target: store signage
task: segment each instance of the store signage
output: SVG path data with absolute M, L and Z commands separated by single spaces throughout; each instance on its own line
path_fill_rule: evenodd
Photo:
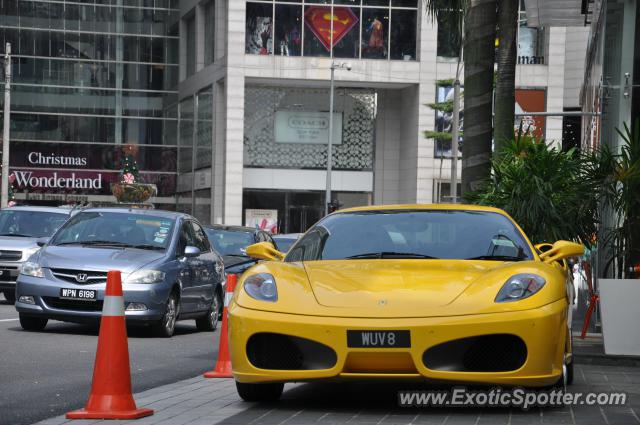
M 64 143 L 11 141 L 10 151 L 10 164 L 14 167 L 33 169 L 37 168 L 44 169 L 59 169 L 110 170 L 117 171 L 122 169 L 123 147 L 127 145 L 102 144 Z M 177 166 L 177 147 L 136 145 L 136 159 L 140 170 L 159 172 L 176 172 Z
M 332 15 L 330 7 L 322 6 L 309 6 L 305 13 L 305 23 L 310 30 L 317 38 L 327 51 L 331 51 L 331 43 L 334 46 L 358 23 L 359 19 L 348 7 L 334 7 Z M 331 35 L 332 25 L 333 27 L 333 41 Z
M 546 112 L 546 93 L 545 89 L 515 89 L 515 96 L 516 101 L 515 110 L 516 114 L 525 114 L 528 112 Z M 538 115 L 522 115 L 516 118 L 514 126 L 517 132 L 521 124 L 524 131 L 529 131 L 535 136 L 541 138 L 545 136 L 545 117 Z
M 44 154 L 41 152 L 33 151 L 28 154 L 28 163 L 35 165 L 53 165 L 76 166 L 87 166 L 87 157 L 74 157 L 59 155 L 52 153 L 48 154 Z
M 83 177 L 77 176 L 75 172 L 67 173 L 62 173 L 54 172 L 47 175 L 37 175 L 30 171 L 15 170 L 16 182 L 19 188 L 30 189 L 88 189 L 99 190 L 103 188 L 102 174 L 98 172 L 95 176 Z
M 264 209 L 245 209 L 245 226 L 261 229 L 275 234 L 278 232 L 277 224 L 278 222 L 278 210 Z
M 280 143 L 319 144 L 328 144 L 329 134 L 329 113 L 321 112 L 313 112 L 277 111 L 275 117 L 275 142 Z M 337 145 L 342 143 L 342 113 L 334 113 L 333 128 L 333 139 L 332 144 Z

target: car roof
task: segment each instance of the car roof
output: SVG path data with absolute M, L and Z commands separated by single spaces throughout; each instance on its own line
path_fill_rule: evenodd
M 79 212 L 98 212 L 125 213 L 133 213 L 141 215 L 146 215 L 173 219 L 177 218 L 192 219 L 194 218 L 188 214 L 179 212 L 163 210 L 140 208 L 112 207 L 92 207 L 83 209 Z
M 42 212 L 55 213 L 69 215 L 72 210 L 67 208 L 54 207 L 42 206 L 12 206 L 14 207 L 9 207 L 2 209 L 5 210 L 19 211 Z
M 261 230 L 257 228 L 247 226 L 231 225 L 216 224 L 203 226 L 211 230 L 219 230 L 241 232 L 247 232 L 254 233 Z
M 388 211 L 393 210 L 449 210 L 470 211 L 491 212 L 498 213 L 502 215 L 508 215 L 502 210 L 497 208 L 486 206 L 466 204 L 395 204 L 391 205 L 374 205 L 348 208 L 337 211 L 337 213 L 346 212 Z

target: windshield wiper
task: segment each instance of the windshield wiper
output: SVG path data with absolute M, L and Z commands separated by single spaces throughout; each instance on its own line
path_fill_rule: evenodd
M 6 233 L 4 234 L 0 234 L 0 236 L 5 236 L 22 237 L 34 237 L 31 235 L 16 233 Z
M 164 250 L 166 249 L 160 246 L 157 246 L 149 244 L 141 244 L 139 245 L 128 245 L 127 247 L 131 248 L 149 250 Z
M 464 260 L 485 260 L 506 261 L 522 261 L 527 259 L 526 257 L 516 256 L 494 255 L 484 255 L 482 256 L 467 258 Z
M 94 240 L 90 241 L 80 241 L 75 243 L 85 246 L 109 246 L 122 248 L 131 247 L 131 245 L 129 244 L 124 243 L 115 241 L 97 240 Z
M 414 253 L 409 253 L 386 251 L 388 252 L 381 252 L 367 253 L 350 256 L 344 259 L 375 259 L 394 258 L 401 259 L 405 258 L 410 259 L 440 259 L 437 257 Z

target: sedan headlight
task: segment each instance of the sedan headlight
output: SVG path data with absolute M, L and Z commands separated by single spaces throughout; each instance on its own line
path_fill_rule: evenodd
M 149 284 L 160 283 L 164 280 L 166 273 L 161 271 L 149 269 L 142 269 L 133 273 L 126 278 L 125 281 L 126 284 Z
M 34 277 L 38 277 L 40 278 L 44 277 L 43 269 L 40 267 L 38 263 L 28 261 L 24 263 L 23 264 L 20 271 L 21 274 Z
M 36 246 L 37 247 L 32 247 L 24 250 L 22 254 L 22 258 L 25 260 L 27 260 L 34 254 L 40 250 L 40 247 Z
M 244 282 L 244 288 L 248 295 L 257 300 L 272 302 L 276 302 L 278 298 L 276 282 L 274 277 L 270 274 L 264 273 L 249 276 Z
M 531 296 L 538 292 L 543 287 L 546 282 L 543 277 L 533 274 L 519 274 L 511 277 L 503 286 L 500 290 L 495 299 L 495 302 L 506 302 L 522 300 Z

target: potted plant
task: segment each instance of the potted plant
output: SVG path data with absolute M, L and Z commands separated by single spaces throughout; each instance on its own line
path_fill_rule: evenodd
M 120 181 L 111 184 L 111 190 L 116 199 L 119 203 L 134 204 L 139 204 L 144 203 L 157 193 L 157 187 L 153 184 L 143 183 L 139 181 L 139 172 L 135 156 L 136 149 L 131 145 L 127 145 L 124 149 L 123 169 L 120 175 Z
M 622 144 L 616 153 L 605 145 L 600 152 L 600 165 L 603 176 L 603 193 L 604 207 L 609 213 L 610 218 L 601 231 L 604 262 L 600 279 L 598 281 L 605 353 L 623 355 L 640 355 L 640 329 L 635 324 L 640 323 L 640 309 L 637 304 L 640 299 L 640 274 L 637 270 L 640 263 L 640 121 L 636 121 L 632 132 L 625 123 L 623 132 L 617 129 Z

